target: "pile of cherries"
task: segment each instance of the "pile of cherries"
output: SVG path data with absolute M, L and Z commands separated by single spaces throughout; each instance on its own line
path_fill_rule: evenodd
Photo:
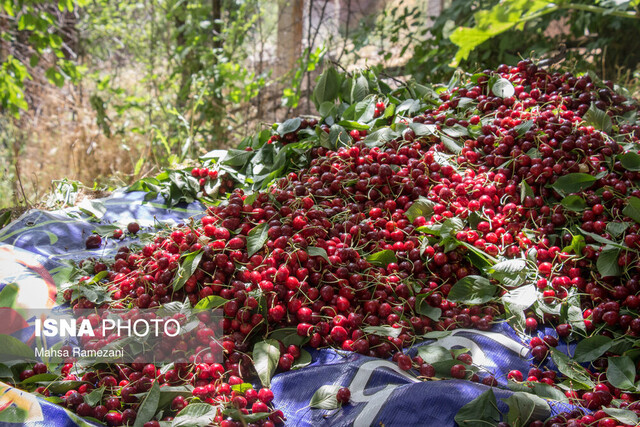
M 267 190 L 250 195 L 236 188 L 221 205 L 209 207 L 202 220 L 160 233 L 137 252 L 123 246 L 107 268 L 106 286 L 112 293 L 111 306 L 152 308 L 174 301 L 188 301 L 193 305 L 211 296 L 222 297 L 224 359 L 221 363 L 190 358 L 161 374 L 158 366 L 133 363 L 83 373 L 85 384 L 63 396 L 64 405 L 83 416 L 92 416 L 111 425 L 132 424 L 140 401 L 135 395 L 147 391 L 156 380 L 161 386 L 187 384 L 194 386 L 192 396 L 175 396 L 162 420 L 168 420 L 192 401 L 237 408 L 243 414 L 269 413 L 253 424 L 268 426 L 283 422 L 282 412 L 269 407 L 273 394 L 269 389 L 234 387 L 256 379 L 251 354 L 254 343 L 283 328 L 294 328 L 300 339 L 294 344 L 280 342 L 279 371 L 289 371 L 300 357 L 303 346 L 340 348 L 373 357 L 392 358 L 404 370 L 426 379 L 436 376 L 433 366 L 402 351 L 428 332 L 467 328 L 490 330 L 494 323 L 504 321 L 504 308 L 497 299 L 481 305 L 465 305 L 447 300 L 451 287 L 465 276 L 484 274 L 471 255 L 481 253 L 495 259 L 533 258 L 538 268 L 530 279 L 541 295 L 539 304 L 557 305 L 577 289 L 587 335 L 597 332 L 612 337 L 640 334 L 640 272 L 638 267 L 640 224 L 623 213 L 631 197 L 640 197 L 640 168 L 625 168 L 618 156 L 639 149 L 640 126 L 630 118 L 638 106 L 613 90 L 612 84 L 566 73 L 551 73 L 523 60 L 515 67 L 503 66 L 476 75 L 464 85 L 440 93 L 435 106 L 412 117 L 402 117 L 394 127 L 405 125 L 400 137 L 385 142 L 369 137 L 374 130 L 349 132 L 353 144 L 333 150 L 322 147 L 313 148 L 310 166 L 279 180 Z M 594 390 L 568 390 L 565 395 L 577 406 L 589 409 L 531 422 L 531 426 L 621 425 L 601 410 L 617 398 L 619 406 L 640 413 L 637 393 L 617 389 L 606 381 L 606 354 L 587 367 L 597 385 Z M 534 333 L 541 324 L 555 327 L 559 338 L 550 335 L 531 338 L 532 368 L 525 374 L 512 370 L 507 377 L 518 382 L 541 382 L 553 386 L 564 378 L 543 366 L 550 349 L 563 340 L 582 337 L 573 324 L 561 323 L 559 315 L 526 311 L 526 329 Z M 584 202 L 580 208 L 567 208 L 553 183 L 566 174 L 590 174 L 598 179 L 574 194 Z M 602 278 L 596 265 L 605 245 L 593 234 L 622 245 L 617 262 L 622 274 Z M 461 362 L 451 368 L 450 376 L 497 386 L 495 376 L 470 375 L 471 355 L 466 353 L 455 356 Z M 186 255 L 201 252 L 198 267 L 179 290 L 172 288 Z M 456 218 L 463 225 L 447 243 L 430 229 Z M 107 385 L 101 404 L 90 407 L 81 396 L 102 385 Z M 513 86 L 513 96 L 495 95 L 491 89 L 497 78 L 507 79 Z M 191 345 L 206 347 L 212 335 L 202 333 L 192 342 L 176 344 L 176 353 Z M 406 216 L 412 205 L 428 199 L 428 214 Z M 612 126 L 605 131 L 590 118 L 595 112 L 606 115 Z M 213 422 L 228 426 L 243 425 L 220 411 Z M 195 169 L 193 174 L 203 180 L 217 178 L 214 171 Z M 566 250 L 583 229 L 585 244 L 572 251 Z M 92 308 L 96 305 L 83 298 L 70 301 L 75 308 Z M 424 304 L 441 311 L 438 321 L 424 314 Z M 283 140 L 275 134 L 268 143 L 279 144 L 297 140 L 294 132 Z M 342 389 L 336 399 L 348 405 L 349 389 Z M 385 110 L 387 101 L 381 98 L 376 105 L 377 117 Z M 329 131 L 327 124 L 305 121 L 305 125 Z M 68 379 L 75 379 L 71 362 L 63 367 Z M 612 234 L 611 223 L 619 224 L 621 232 Z M 398 332 L 384 335 L 385 326 Z

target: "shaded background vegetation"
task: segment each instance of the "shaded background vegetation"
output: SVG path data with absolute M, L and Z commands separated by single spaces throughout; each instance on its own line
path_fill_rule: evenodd
M 121 0 L 69 0 L 49 1 L 3 0 L 0 7 L 0 206 L 56 206 L 74 202 L 63 197 L 82 185 L 95 189 L 111 189 L 153 174 L 166 167 L 187 163 L 199 154 L 215 148 L 235 146 L 242 138 L 287 117 L 316 113 L 309 98 L 315 79 L 328 61 L 350 70 L 368 66 L 395 85 L 412 78 L 425 82 L 446 82 L 462 70 L 472 72 L 504 63 L 514 64 L 521 58 L 553 59 L 551 66 L 579 73 L 592 72 L 635 91 L 638 86 L 640 53 L 639 0 L 584 0 L 551 2 L 544 0 L 441 0 L 410 1 L 388 0 Z M 45 197 L 52 189 L 57 189 L 55 198 Z

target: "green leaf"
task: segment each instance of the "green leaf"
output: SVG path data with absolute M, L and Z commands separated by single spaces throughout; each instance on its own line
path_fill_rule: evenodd
M 272 377 L 277 367 L 280 355 L 280 348 L 278 342 L 274 339 L 269 339 L 262 341 L 255 344 L 253 350 L 253 357 L 254 365 L 263 386 L 268 388 Z
M 627 153 L 617 156 L 624 168 L 630 171 L 634 171 L 635 172 L 640 171 L 640 155 L 634 152 L 627 152 Z
M 370 97 L 353 105 L 353 120 L 356 120 L 360 123 L 367 123 L 373 120 L 373 115 L 376 109 L 376 102 L 374 98 Z
M 180 395 L 186 397 L 191 397 L 194 386 L 188 385 L 186 386 L 165 386 L 160 388 L 160 399 L 158 404 L 158 408 L 163 408 L 169 405 L 173 400 L 176 396 Z
M 415 99 L 405 99 L 396 109 L 396 113 L 401 113 L 406 111 L 406 115 L 411 115 L 419 111 L 421 107 L 420 101 Z
M 460 242 L 462 246 L 466 247 L 469 251 L 466 256 L 473 265 L 481 270 L 491 266 L 491 261 L 493 258 L 484 252 L 472 245 L 466 242 Z
M 467 426 L 472 427 L 484 425 L 496 425 L 500 419 L 501 413 L 498 408 L 496 398 L 492 388 L 491 388 L 479 396 L 463 406 L 457 413 L 454 418 L 454 419 L 458 426 L 462 427 Z
M 334 116 L 336 113 L 336 107 L 334 102 L 326 101 L 320 105 L 320 106 L 318 110 L 321 116 L 321 117 L 325 118 L 329 116 Z
M 606 112 L 597 108 L 593 102 L 590 107 L 586 113 L 585 112 L 584 118 L 587 124 L 592 126 L 596 129 L 601 130 L 607 133 L 611 132 L 613 124 L 611 118 Z
M 464 222 L 460 218 L 454 217 L 446 220 L 442 225 L 440 229 L 440 236 L 444 237 L 448 236 L 455 237 L 456 233 L 464 228 Z
M 597 179 L 596 177 L 585 173 L 571 173 L 560 177 L 551 185 L 556 191 L 562 195 L 570 193 L 576 193 L 584 190 L 592 186 Z
M 84 213 L 96 219 L 102 219 L 106 212 L 106 208 L 102 202 L 98 200 L 94 200 L 85 198 L 77 207 Z
M 239 421 L 246 425 L 250 423 L 255 423 L 263 419 L 267 418 L 270 414 L 269 412 L 261 412 L 249 414 L 245 414 L 233 407 L 229 407 L 222 411 L 223 415 L 228 416 L 235 420 Z
M 580 228 L 577 229 L 586 237 L 591 237 L 594 241 L 607 245 L 613 246 L 614 248 L 617 244 L 617 246 L 622 247 L 614 242 L 594 233 L 587 232 Z
M 279 125 L 276 130 L 276 133 L 280 135 L 280 136 L 284 136 L 285 134 L 297 131 L 301 124 L 301 118 L 298 117 L 296 118 L 289 119 Z
M 525 197 L 529 196 L 530 197 L 534 197 L 535 195 L 530 185 L 523 180 L 520 185 L 521 185 L 521 189 L 520 194 L 521 203 L 524 201 Z
M 213 418 L 217 415 L 218 408 L 216 406 L 205 403 L 194 402 L 189 404 L 176 415 L 171 425 L 173 427 L 187 426 L 192 427 L 207 425 L 212 422 Z
M 526 261 L 523 259 L 513 259 L 500 262 L 485 270 L 495 279 L 507 286 L 512 287 L 520 286 L 524 281 L 526 277 Z
M 618 357 L 608 357 L 608 367 L 606 373 L 607 380 L 615 387 L 624 390 L 635 390 L 635 380 L 636 370 L 632 359 L 626 356 L 622 356 Z
M 254 156 L 255 152 L 235 149 L 228 149 L 226 155 L 222 160 L 222 163 L 229 166 L 236 167 L 241 167 L 247 164 L 252 157 Z
M 589 362 L 593 361 L 609 350 L 613 344 L 611 338 L 601 335 L 595 335 L 582 340 L 577 344 L 574 355 L 574 360 L 579 363 Z
M 441 234 L 442 224 L 435 224 L 431 226 L 421 226 L 416 228 L 416 232 L 417 231 L 421 233 L 430 234 L 436 236 L 441 236 Z
M 195 273 L 202 258 L 203 254 L 202 249 L 197 251 L 193 252 L 186 255 L 178 269 L 177 273 L 173 281 L 172 286 L 175 291 L 177 291 L 181 289 L 189 278 Z
M 493 274 L 498 273 L 508 275 L 514 275 L 522 272 L 526 267 L 526 260 L 522 259 L 510 259 L 498 263 L 487 270 Z
M 371 127 L 370 126 L 363 124 L 360 123 L 356 121 L 346 120 L 342 120 L 337 124 L 347 129 L 366 130 L 367 130 Z
M 524 383 L 516 382 L 510 379 L 507 380 L 508 384 L 507 385 L 510 390 L 515 391 L 530 392 L 532 391 L 529 384 Z
M 1 229 L 7 225 L 11 220 L 11 211 L 9 210 L 6 211 L 0 214 L 0 229 Z
M 447 298 L 448 300 L 472 305 L 485 303 L 489 301 L 494 297 L 497 287 L 491 284 L 489 280 L 481 276 L 470 275 L 461 279 L 453 285 Z
M 551 349 L 550 351 L 552 359 L 558 368 L 559 371 L 569 378 L 578 383 L 587 387 L 592 388 L 596 386 L 592 381 L 588 372 L 574 360 L 563 353 L 555 349 Z
M 27 345 L 18 339 L 10 335 L 0 334 L 0 361 L 27 360 L 35 360 L 35 355 L 33 350 Z
M 567 307 L 566 312 L 566 320 L 573 328 L 578 330 L 586 334 L 586 332 L 582 309 L 581 310 L 579 296 L 574 293 L 574 290 L 570 290 L 570 294 L 573 293 L 570 297 L 566 298 L 562 306 L 561 313 L 562 311 L 561 317 L 564 317 L 564 310 L 565 306 Z
M 205 160 L 214 159 L 222 159 L 226 157 L 227 155 L 227 150 L 224 150 L 216 149 L 211 151 L 210 151 L 203 155 L 199 157 L 200 160 L 204 162 Z
M 281 342 L 286 346 L 295 345 L 299 347 L 303 345 L 309 340 L 309 337 L 304 337 L 297 334 L 296 328 L 279 328 L 269 334 L 269 338 L 277 340 Z
M 351 138 L 348 131 L 344 127 L 337 124 L 331 126 L 329 134 L 329 139 L 332 148 L 336 148 L 349 146 L 351 143 Z
M 440 139 L 444 146 L 451 152 L 455 154 L 457 154 L 461 152 L 463 147 L 462 145 L 455 141 L 455 140 L 444 135 L 441 135 Z
M 581 255 L 583 250 L 586 246 L 585 238 L 581 235 L 576 235 L 572 237 L 572 240 L 570 245 L 562 249 L 563 253 L 564 252 L 570 253 L 572 250 L 576 255 Z
M 362 141 L 367 147 L 371 147 L 380 146 L 387 142 L 399 137 L 400 134 L 388 127 L 384 127 L 373 132 L 367 135 Z
M 325 249 L 318 247 L 307 247 L 307 254 L 310 256 L 319 256 L 323 258 L 327 261 L 329 261 L 328 255 Z
M 447 378 L 451 378 L 451 369 L 453 366 L 461 363 L 460 361 L 455 359 L 451 359 L 433 363 L 432 365 L 436 372 L 436 377 Z M 469 380 L 473 373 L 478 372 L 478 367 L 471 365 L 465 365 L 466 370 L 465 375 L 465 379 Z
M 623 210 L 622 213 L 640 224 L 640 199 L 636 197 L 630 197 L 627 204 Z
M 228 300 L 225 299 L 217 295 L 210 295 L 205 298 L 200 300 L 194 307 L 194 309 L 202 310 L 206 310 L 218 308 L 224 305 Z
M 563 198 L 560 203 L 565 209 L 576 212 L 580 212 L 584 210 L 587 206 L 586 202 L 582 197 L 575 195 L 570 195 Z
M 624 409 L 609 407 L 603 407 L 602 410 L 609 415 L 617 420 L 621 423 L 627 425 L 639 425 L 639 419 L 636 413 L 628 409 Z
M 434 211 L 433 210 L 435 203 L 432 201 L 423 197 L 419 197 L 409 208 L 405 213 L 405 215 L 412 224 L 415 219 L 422 216 L 426 219 L 430 218 Z
M 598 257 L 596 265 L 599 273 L 602 277 L 616 277 L 621 275 L 621 269 L 618 264 L 618 260 L 620 253 L 620 249 L 618 248 L 604 246 L 606 247 L 602 251 Z
M 548 403 L 539 397 L 535 395 L 524 392 L 514 392 L 511 396 L 503 400 L 509 407 L 509 411 L 507 414 L 507 421 L 511 427 L 525 427 L 530 419 L 546 419 L 550 413 L 550 409 Z
M 236 384 L 231 387 L 233 392 L 234 391 L 243 394 L 248 390 L 253 389 L 253 385 L 250 383 L 242 383 L 240 384 Z
M 373 265 L 379 267 L 387 267 L 391 263 L 397 263 L 397 259 L 395 253 L 391 250 L 383 250 L 378 252 L 371 254 L 366 257 L 366 261 L 367 261 Z
M 606 226 L 606 231 L 614 237 L 618 237 L 622 235 L 627 229 L 631 224 L 628 222 L 608 222 Z
M 470 350 L 467 348 L 454 348 L 450 349 L 451 352 L 453 357 L 456 358 L 462 354 L 466 353 L 470 353 Z
M 63 407 L 65 401 L 61 398 L 57 396 L 48 396 L 48 397 L 41 395 L 37 396 L 40 397 L 49 402 L 56 404 L 62 404 Z
M 564 393 L 555 387 L 545 383 L 533 383 L 533 392 L 538 396 L 542 398 L 553 400 L 565 403 L 569 403 L 568 399 Z
M 424 363 L 432 364 L 453 359 L 450 350 L 438 345 L 434 344 L 424 345 L 418 348 L 418 355 L 423 359 Z
M 52 394 L 56 394 L 60 395 L 65 393 L 72 389 L 76 389 L 83 384 L 86 384 L 82 381 L 70 381 L 64 380 L 62 381 L 54 381 L 44 384 Z
M 436 125 L 429 125 L 421 123 L 414 122 L 410 123 L 409 122 L 409 127 L 413 130 L 416 136 L 433 135 L 435 135 L 437 129 Z
M 264 222 L 256 226 L 250 230 L 247 236 L 247 251 L 249 258 L 263 248 L 268 239 L 268 223 Z
M 499 78 L 493 85 L 491 88 L 492 93 L 496 96 L 503 98 L 509 98 L 515 94 L 515 89 L 512 83 L 508 80 L 504 78 Z
M 362 101 L 358 102 L 354 105 L 354 117 L 353 119 L 361 123 L 365 123 L 370 122 L 374 119 L 375 106 L 376 102 L 373 97 L 369 97 Z
M 516 126 L 514 128 L 518 136 L 522 136 L 528 131 L 532 128 L 534 123 L 533 120 L 528 120 L 524 122 L 523 122 Z
M 366 334 L 371 334 L 380 336 L 385 337 L 392 337 L 397 338 L 400 334 L 402 332 L 402 328 L 395 328 L 389 325 L 384 325 L 380 326 L 367 326 L 362 329 Z
M 13 380 L 14 376 L 14 375 L 10 368 L 7 366 L 3 364 L 0 364 L 0 378 L 7 378 Z
M 476 230 L 479 224 L 479 223 L 483 221 L 482 217 L 476 212 L 472 212 L 468 214 L 467 220 L 468 222 L 470 227 Z
M 213 197 L 217 195 L 222 183 L 222 181 L 218 179 L 217 179 L 213 181 L 208 179 L 205 183 L 204 190 L 208 196 Z
M 300 369 L 307 366 L 312 362 L 312 358 L 310 353 L 307 351 L 303 349 L 301 349 L 299 359 L 295 360 L 292 366 L 292 369 Z
M 581 390 L 588 391 L 592 390 L 592 388 L 583 384 L 577 383 L 573 381 L 566 379 L 556 384 L 560 389 L 565 390 Z
M 441 318 L 442 310 L 438 307 L 434 307 L 429 304 L 426 300 L 429 294 L 420 294 L 416 296 L 415 313 L 426 316 L 433 320 L 437 322 Z
M 41 383 L 53 381 L 59 378 L 60 377 L 56 374 L 52 373 L 42 373 L 44 374 L 39 374 L 31 376 L 31 377 L 26 379 L 19 384 L 24 385 L 32 384 L 40 382 Z
M 524 311 L 536 302 L 537 298 L 537 292 L 534 284 L 530 284 L 511 290 L 502 296 L 502 302 L 507 313 L 507 317 L 511 317 L 510 323 L 521 330 L 525 329 L 526 319 Z
M 160 390 L 158 381 L 154 381 L 153 385 L 149 391 L 138 409 L 136 418 L 133 427 L 142 427 L 145 423 L 149 421 L 153 418 L 157 411 L 160 398 Z
M 461 125 L 457 124 L 453 125 L 455 126 L 443 128 L 442 130 L 444 133 L 452 138 L 459 138 L 464 136 L 468 136 L 468 132 L 466 128 Z
M 422 337 L 426 339 L 438 339 L 446 337 L 451 335 L 451 331 L 432 331 L 423 335 Z
M 537 298 L 537 292 L 535 287 L 532 283 L 515 289 L 513 289 L 503 295 L 502 298 L 503 303 L 513 307 L 518 307 L 523 310 L 527 309 L 536 302 Z
M 338 408 L 340 405 L 337 399 L 337 393 L 340 388 L 343 388 L 339 385 L 323 385 L 315 392 L 310 401 L 309 406 L 313 408 L 329 410 Z
M 45 72 L 45 76 L 49 82 L 59 87 L 63 87 L 65 82 L 65 78 L 61 72 L 56 68 L 54 67 L 49 67 Z
M 350 103 L 353 104 L 362 100 L 369 94 L 369 85 L 367 80 L 360 71 L 353 79 L 352 84 L 350 90 Z
M 84 396 L 84 401 L 91 406 L 94 407 L 101 401 L 105 389 L 105 385 L 101 387 L 96 389 L 91 391 L 91 392 Z
M 338 72 L 332 67 L 327 67 L 320 76 L 314 89 L 312 98 L 317 108 L 325 102 L 333 102 L 337 97 L 340 90 L 341 78 Z

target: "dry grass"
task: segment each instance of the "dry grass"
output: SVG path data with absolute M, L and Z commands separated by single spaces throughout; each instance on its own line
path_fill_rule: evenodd
M 41 204 L 50 190 L 52 181 L 64 179 L 79 181 L 90 187 L 121 185 L 131 182 L 135 163 L 140 156 L 145 143 L 140 135 L 132 134 L 125 137 L 113 135 L 108 139 L 96 125 L 95 113 L 89 104 L 88 97 L 80 87 L 68 85 L 60 89 L 45 83 L 37 83 L 30 84 L 29 93 L 35 104 L 15 125 L 12 143 L 13 158 L 15 163 L 14 171 L 14 202 L 20 202 L 28 206 L 37 206 Z

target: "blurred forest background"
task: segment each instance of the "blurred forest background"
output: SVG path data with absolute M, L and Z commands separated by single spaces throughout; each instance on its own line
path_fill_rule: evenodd
M 332 62 L 347 70 L 368 67 L 397 85 L 412 77 L 422 82 L 445 83 L 457 73 L 477 71 L 503 63 L 514 64 L 521 58 L 551 59 L 565 70 L 596 73 L 600 78 L 612 80 L 638 96 L 640 73 L 640 0 L 556 0 L 291 0 L 64 0 L 52 1 L 0 0 L 0 208 L 15 206 L 59 206 L 73 201 L 63 197 L 82 186 L 95 190 L 115 188 L 186 162 L 209 150 L 234 146 L 244 137 L 285 118 L 315 113 L 309 95 L 324 64 Z M 54 188 L 57 197 L 46 197 Z

